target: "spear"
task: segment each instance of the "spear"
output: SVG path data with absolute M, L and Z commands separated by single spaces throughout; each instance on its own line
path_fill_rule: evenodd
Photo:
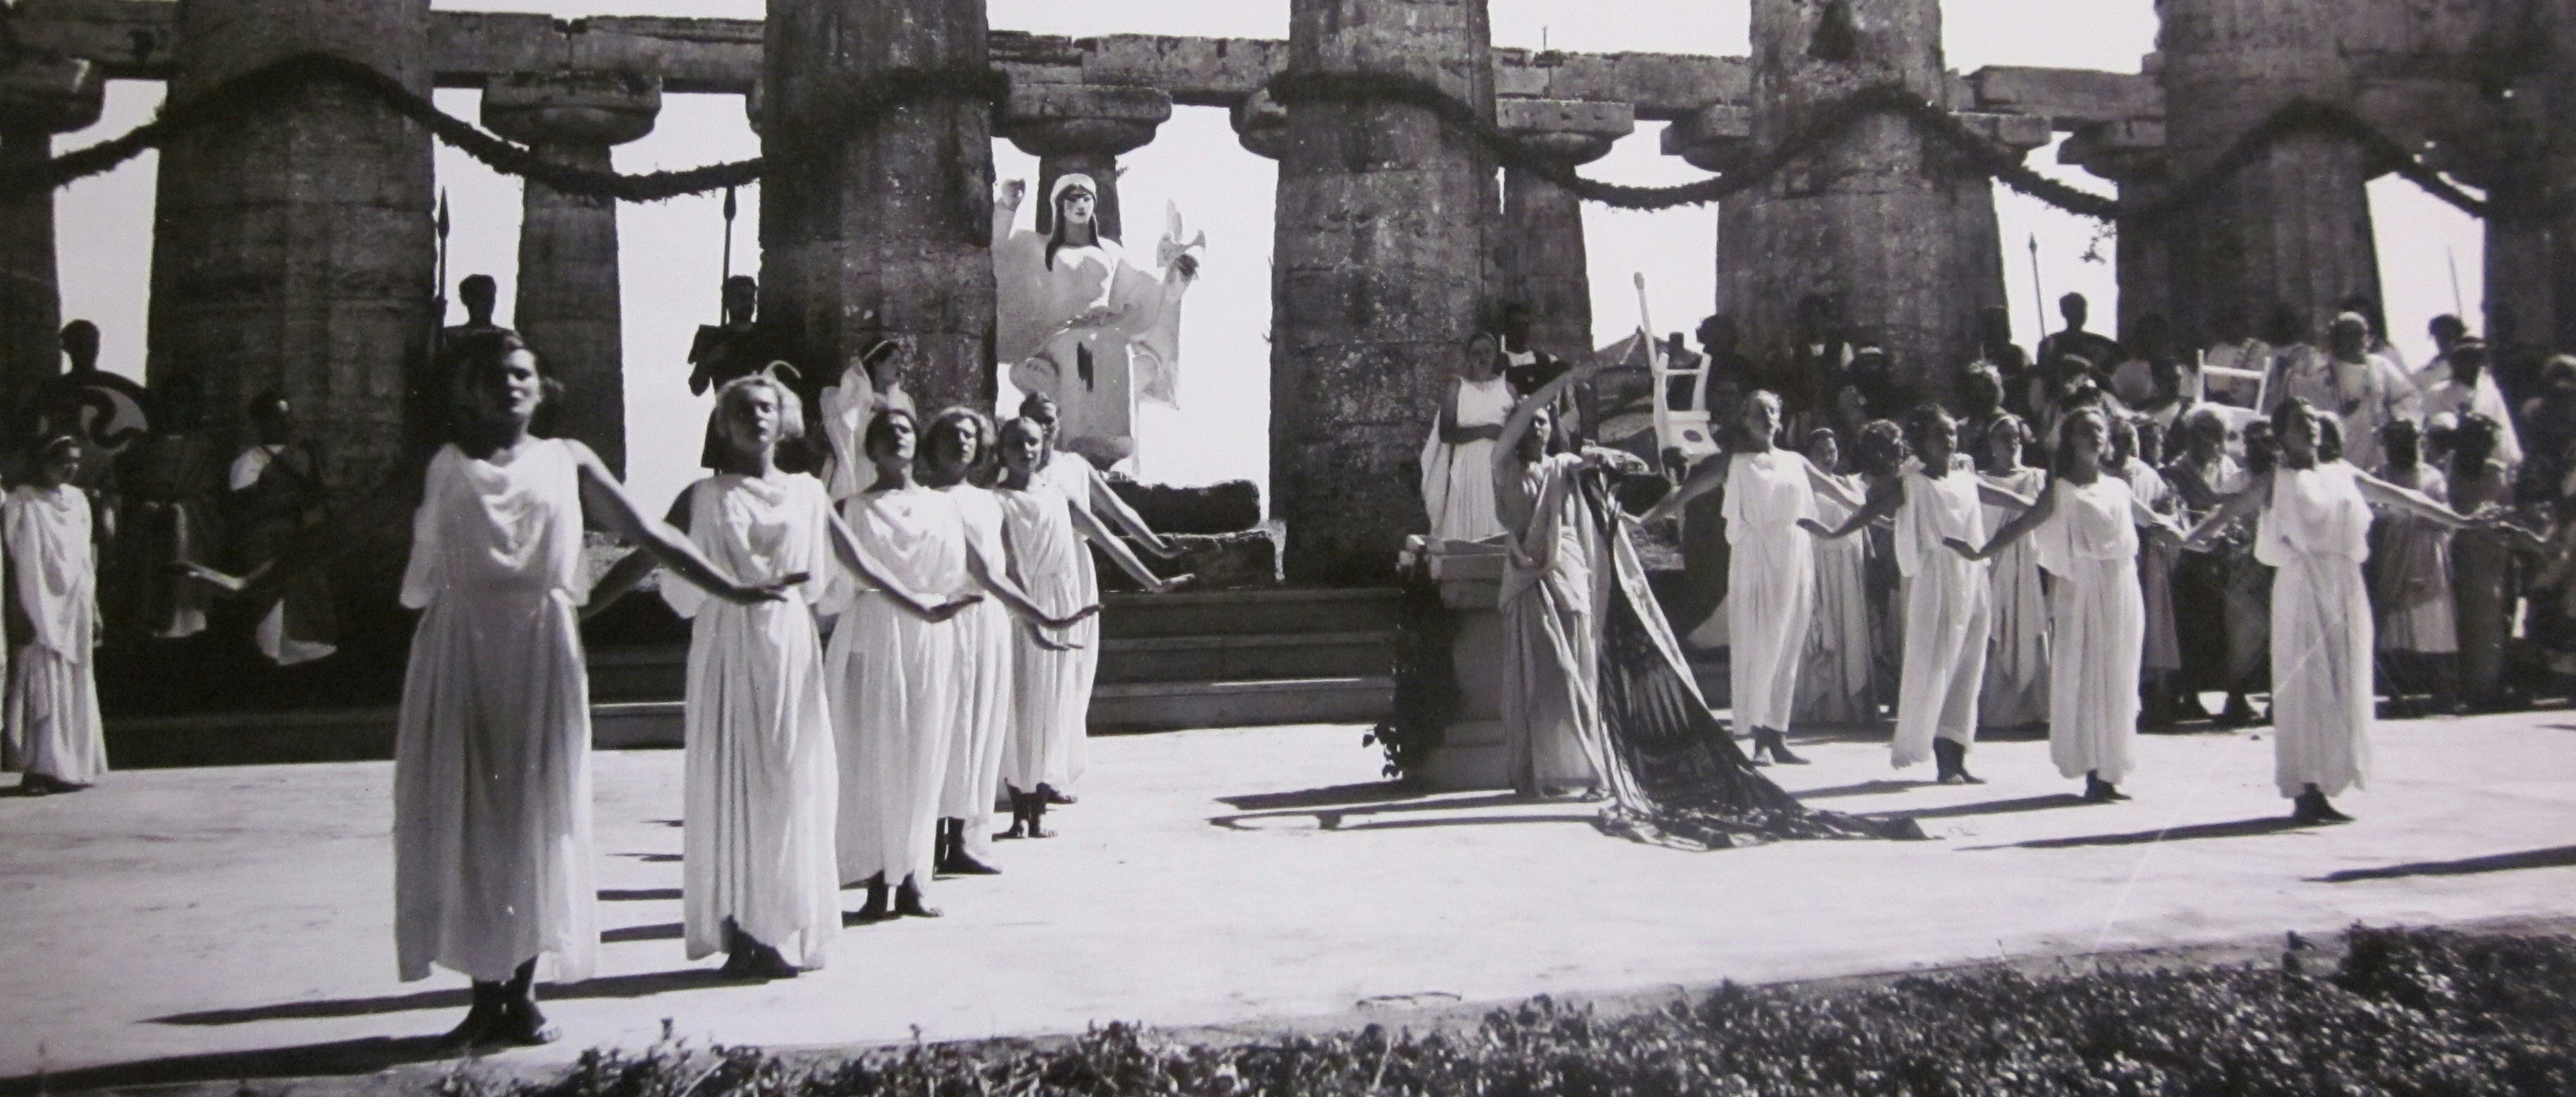
M 725 189 L 722 211 L 724 223 L 723 238 L 722 283 L 729 283 L 731 277 L 733 229 L 738 212 L 736 189 L 730 185 Z M 729 317 L 723 315 L 722 296 L 720 292 L 719 324 L 729 322 Z
M 449 239 L 452 227 L 449 199 L 446 191 L 442 187 L 436 214 L 436 229 L 438 245 L 437 271 L 438 298 L 441 303 L 440 323 L 444 321 L 444 298 L 449 271 Z
M 2034 233 L 2030 235 L 2028 244 L 2033 276 L 2035 315 L 2033 354 L 2037 353 L 2038 342 L 2043 341 L 2047 334 L 2045 296 L 2041 279 L 2038 244 Z
M 2448 263 L 2451 288 L 2454 296 L 2455 314 L 2465 318 L 2466 312 L 2460 287 L 2455 248 L 2446 245 L 2446 259 Z

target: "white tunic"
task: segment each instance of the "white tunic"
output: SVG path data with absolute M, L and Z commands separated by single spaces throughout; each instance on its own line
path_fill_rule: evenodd
M 1088 710 L 1097 663 L 1099 621 L 1095 615 L 1064 630 L 1048 632 L 1043 646 L 1035 626 L 1011 629 L 1014 716 L 1004 756 L 1003 780 L 1010 788 L 1029 793 L 1042 784 L 1068 790 L 1084 769 Z M 1003 514 L 1011 574 L 1038 607 L 1052 616 L 1066 616 L 1100 600 L 1091 554 L 1072 521 L 1074 506 L 1054 481 L 1036 477 L 1026 491 L 1002 490 L 995 492 Z
M 965 821 L 965 839 L 977 857 L 988 847 L 1004 752 L 1015 713 L 1013 647 L 1014 615 L 997 597 L 989 595 L 954 618 L 961 642 L 960 699 L 963 715 L 954 735 L 938 814 Z M 995 491 L 962 483 L 942 490 L 956 502 L 967 536 L 989 569 L 1005 571 L 1008 562 L 1002 505 Z
M 935 827 L 952 734 L 960 721 L 961 628 L 955 618 L 934 624 L 902 607 L 890 596 L 844 580 L 833 604 L 847 602 L 827 651 L 826 680 L 834 708 L 841 776 L 838 846 L 842 882 L 855 883 L 882 874 L 886 885 L 900 884 L 908 875 L 925 888 L 932 879 Z M 844 503 L 846 517 L 861 544 L 892 574 L 885 577 L 928 599 L 944 599 L 967 589 L 966 533 L 955 501 L 943 492 L 916 487 L 864 493 Z
M 2023 727 L 2047 720 L 2051 653 L 2051 613 L 2034 540 L 2026 536 L 2003 549 L 1990 562 L 1993 609 L 1986 673 L 1979 700 L 1979 724 L 1989 728 Z M 1988 485 L 2033 499 L 2049 484 L 2045 470 L 2025 467 L 2003 476 L 1980 475 Z M 2017 515 L 2016 508 L 1988 503 L 1985 513 L 1990 535 Z
M 1511 562 L 1500 584 L 1499 603 L 1505 634 L 1502 711 L 1507 737 L 1507 770 L 1515 788 L 1525 793 L 1598 780 L 1599 767 L 1593 759 L 1605 740 L 1599 696 L 1600 586 L 1608 565 L 1606 548 L 1593 528 L 1577 480 L 1584 463 L 1577 455 L 1559 454 L 1523 467 L 1516 489 L 1521 499 L 1508 509 L 1529 515 L 1525 529 L 1511 532 L 1524 554 L 1542 565 L 1532 569 Z
M 1798 683 L 1797 722 L 1852 727 L 1876 720 L 1866 575 L 1869 538 L 1865 531 L 1836 539 L 1813 538 L 1816 579 L 1816 603 Z M 1836 528 L 1851 517 L 1852 510 L 1835 500 L 1821 496 L 1816 500 L 1820 523 Z M 1838 477 L 1857 495 L 1864 490 L 1857 477 Z
M 1983 683 L 1992 596 L 1988 564 L 1964 557 L 1943 543 L 1952 538 L 1980 547 L 1987 538 L 1978 478 L 1964 459 L 1955 459 L 1952 471 L 1937 480 L 1914 468 L 1903 474 L 1904 500 L 1895 514 L 1895 559 L 1904 578 L 1905 617 L 1902 662 L 1892 760 L 1899 768 L 1929 760 L 1934 737 L 1965 743 L 1974 740 L 1978 693 Z
M 1423 450 L 1422 489 L 1432 538 L 1478 541 L 1505 531 L 1496 511 L 1492 440 L 1478 440 L 1452 445 L 1441 441 L 1436 422 Z M 1458 427 L 1503 426 L 1514 404 L 1507 382 L 1498 376 L 1486 382 L 1461 381 L 1455 395 L 1454 418 Z
M 767 480 L 727 474 L 704 478 L 690 489 L 689 535 L 697 547 L 724 572 L 744 584 L 764 585 L 801 572 L 810 577 L 779 601 L 745 606 L 713 597 L 695 585 L 666 576 L 659 590 L 677 614 L 693 620 L 685 714 L 683 919 L 687 953 L 692 960 L 726 948 L 725 921 L 804 968 L 820 968 L 840 924 L 835 836 L 838 806 L 835 744 L 813 607 L 837 566 L 829 539 L 830 503 L 820 482 L 810 475 L 786 474 Z
M 547 953 L 558 979 L 584 979 L 594 967 L 597 950 L 587 684 L 575 610 L 586 597 L 577 443 L 537 439 L 506 464 L 491 464 L 444 446 L 430 461 L 402 592 L 403 605 L 423 609 L 408 663 L 397 737 L 395 772 L 396 933 L 402 979 L 425 979 L 433 962 L 483 981 L 507 980 L 522 961 Z
M 1775 450 L 1730 455 L 1722 506 L 1730 548 L 1727 610 L 1729 615 L 1731 708 L 1738 733 L 1759 727 L 1785 731 L 1793 717 L 1799 665 L 1813 610 L 1815 587 L 1812 536 L 1796 523 L 1819 516 L 1808 460 L 1794 452 Z
M 19 647 L 10 665 L 6 697 L 6 738 L 12 767 L 74 785 L 93 784 L 108 769 L 94 675 L 93 652 L 98 628 L 92 510 L 86 492 L 71 486 L 49 489 L 29 485 L 10 490 L 0 522 L 5 528 L 9 579 L 33 629 L 29 642 Z
M 2073 778 L 2095 771 L 2107 783 L 2119 784 L 2130 771 L 2130 750 L 2140 706 L 2139 671 L 2145 632 L 2145 606 L 2136 563 L 2139 547 L 2130 485 L 2107 471 L 2089 486 L 2054 480 L 2054 512 L 2030 536 L 2041 566 L 2057 578 L 2050 592 L 2052 655 L 2048 715 L 2052 758 L 2063 776 Z
M 2257 559 L 2277 569 L 2271 598 L 2271 644 L 2277 785 L 2284 796 L 2297 796 L 2311 783 L 2328 796 L 2365 785 L 2369 764 L 2368 734 L 2373 717 L 2373 622 L 2360 564 L 2366 559 L 2370 514 L 2349 464 L 2328 461 L 2310 469 L 2276 468 L 2267 505 L 2260 511 L 2255 544 Z

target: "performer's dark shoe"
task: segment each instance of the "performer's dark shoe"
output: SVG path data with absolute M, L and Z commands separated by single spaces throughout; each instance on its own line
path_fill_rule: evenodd
M 730 954 L 724 970 L 735 973 L 725 976 L 732 979 L 760 981 L 795 978 L 799 973 L 798 969 L 784 959 L 775 947 L 745 937 L 747 948 Z
M 2312 787 L 2299 795 L 2294 802 L 2293 821 L 2301 825 L 2312 825 L 2349 822 L 2353 819 L 2334 808 L 2323 794 Z
M 881 875 L 872 879 L 867 883 L 868 894 L 864 905 L 851 916 L 851 920 L 860 923 L 872 923 L 885 920 L 890 917 L 888 902 L 889 890 Z
M 1936 782 L 1946 785 L 1972 785 L 1985 783 L 1982 779 L 1975 777 L 1965 769 L 1964 760 L 1967 751 L 1965 745 L 1953 740 L 1936 738 L 1933 744 L 1937 770 Z
M 485 1042 L 523 1046 L 537 1046 L 554 1042 L 560 1037 L 559 1030 L 549 1024 L 531 996 L 523 996 L 503 1002 L 498 1020 L 487 1034 Z
M 1064 806 L 1075 805 L 1078 801 L 1077 797 L 1060 791 L 1049 784 L 1041 783 L 1038 787 L 1038 795 L 1048 804 Z
M 992 836 L 996 840 L 1015 840 L 1027 837 L 1028 821 L 1027 799 L 1029 795 L 1012 788 L 1008 793 L 1012 815 L 1010 829 Z
M 2086 787 L 2082 797 L 2085 801 L 2093 803 L 2109 803 L 2131 800 L 2129 796 L 2118 791 L 2115 785 L 2101 780 L 2096 773 L 2087 772 Z
M 920 889 L 916 883 L 908 879 L 897 888 L 895 893 L 894 912 L 900 916 L 931 918 L 941 917 L 943 912 L 925 905 Z
M 2214 719 L 2217 725 L 2224 728 L 2234 728 L 2246 726 L 2256 721 L 2256 715 L 2245 695 L 2238 693 L 2229 693 L 2223 711 Z
M 456 1049 L 468 1049 L 486 1042 L 499 1020 L 503 985 L 496 982 L 475 981 L 472 986 L 472 1003 L 468 1013 L 460 1024 L 440 1039 L 441 1046 Z
M 1786 745 L 1784 733 L 1775 729 L 1757 728 L 1755 732 L 1755 750 L 1757 755 L 1767 751 L 1773 761 L 1780 764 L 1797 765 L 1807 764 L 1807 760 L 1791 752 Z
M 963 851 L 962 842 L 952 846 L 949 859 L 935 866 L 938 873 L 948 875 L 997 875 L 1001 873 L 1000 869 L 975 858 Z

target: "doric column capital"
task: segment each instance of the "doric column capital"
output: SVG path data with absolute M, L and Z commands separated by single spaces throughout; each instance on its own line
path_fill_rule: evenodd
M 1083 154 L 1116 156 L 1150 143 L 1159 125 L 1170 118 L 1173 104 L 1168 93 L 1157 88 L 1106 85 L 1029 83 L 1015 84 L 997 117 L 998 130 L 1024 152 L 1042 157 Z
M 0 129 L 26 133 L 66 133 L 86 128 L 99 120 L 103 106 L 103 77 L 98 68 L 86 60 L 29 55 L 0 67 Z
M 1277 160 L 1284 154 L 1289 138 L 1287 109 L 1264 90 L 1256 93 L 1229 109 L 1230 120 L 1239 140 L 1247 150 L 1268 159 Z
M 1718 103 L 1703 108 L 1669 125 L 1661 138 L 1661 150 L 1666 155 L 1679 156 L 1695 167 L 1714 172 L 1726 171 L 1751 147 L 1753 139 L 1753 111 L 1742 104 Z
M 625 73 L 516 73 L 490 80 L 485 90 L 482 105 L 482 123 L 500 135 L 532 146 L 573 145 L 603 148 L 635 141 L 651 133 L 662 104 L 660 77 Z
M 2169 169 L 2165 127 L 2162 119 L 2140 118 L 2097 123 L 2074 132 L 2059 149 L 2059 162 L 2082 167 L 2093 175 L 2125 186 L 2161 181 Z
M 1990 142 L 2022 154 L 2047 146 L 2055 138 L 2052 123 L 2047 117 L 2026 114 L 1961 111 L 1954 115 L 1969 131 Z
M 1607 154 L 1616 140 L 1634 132 L 1634 107 L 1626 103 L 1524 98 L 1498 98 L 1496 105 L 1498 127 L 1519 140 L 1524 148 L 1574 166 L 1591 162 Z

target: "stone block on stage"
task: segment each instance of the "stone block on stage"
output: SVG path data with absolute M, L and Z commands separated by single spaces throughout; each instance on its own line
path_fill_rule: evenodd
M 1431 788 L 1442 792 L 1509 788 L 1509 746 L 1502 721 L 1503 670 L 1507 655 L 1504 625 L 1499 608 L 1499 588 L 1507 560 L 1500 544 L 1441 540 L 1425 542 L 1421 550 L 1450 614 L 1453 633 L 1451 657 L 1458 692 L 1457 707 L 1420 779 Z

